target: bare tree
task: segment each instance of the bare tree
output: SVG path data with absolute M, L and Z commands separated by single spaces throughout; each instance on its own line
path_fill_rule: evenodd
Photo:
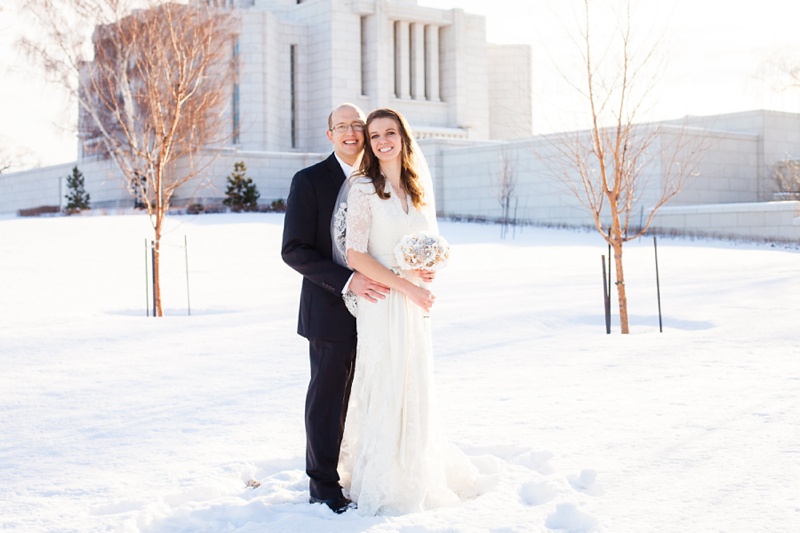
M 795 98 L 800 88 L 800 59 L 794 51 L 790 50 L 783 50 L 785 51 L 770 54 L 768 58 L 763 61 L 759 67 L 756 77 L 764 83 L 772 90 L 778 93 L 792 93 Z
M 649 227 L 657 210 L 681 191 L 687 178 L 693 173 L 703 150 L 702 143 L 681 128 L 664 125 L 639 125 L 635 122 L 654 83 L 642 85 L 658 46 L 653 46 L 638 61 L 634 61 L 630 6 L 628 2 L 616 36 L 618 54 L 613 53 L 610 45 L 598 46 L 593 39 L 589 0 L 583 0 L 583 26 L 579 43 L 583 60 L 583 81 L 573 84 L 587 105 L 590 124 L 588 131 L 557 134 L 552 145 L 557 154 L 556 163 L 546 162 L 576 199 L 591 213 L 596 229 L 613 250 L 621 332 L 629 334 L 629 327 L 623 259 L 623 244 L 643 235 Z M 661 180 L 652 187 L 650 181 Z M 596 50 L 601 60 L 595 60 Z
M 160 273 L 160 246 L 164 219 L 176 190 L 202 174 L 213 158 L 204 149 L 221 143 L 227 135 L 224 110 L 229 100 L 234 76 L 233 51 L 237 27 L 234 13 L 220 2 L 192 1 L 188 4 L 148 0 L 27 0 L 27 6 L 48 36 L 47 40 L 25 39 L 22 44 L 32 55 L 40 60 L 50 76 L 68 90 L 79 104 L 79 133 L 87 153 L 109 157 L 116 163 L 129 189 L 148 210 L 154 229 L 154 312 L 162 317 Z M 95 29 L 89 41 L 85 32 L 86 27 Z
M 759 68 L 758 77 L 777 93 L 787 93 L 796 98 L 800 89 L 800 60 L 797 55 L 788 50 L 769 57 Z M 800 160 L 794 158 L 788 153 L 786 159 L 775 163 L 773 167 L 773 176 L 780 198 L 786 200 L 800 200 Z
M 499 163 L 500 171 L 497 182 L 498 192 L 498 200 L 501 206 L 502 211 L 501 226 L 501 239 L 506 237 L 508 230 L 508 226 L 511 222 L 511 201 L 516 199 L 515 191 L 517 183 L 517 179 L 515 173 L 515 165 L 506 149 L 501 151 Z
M 796 200 L 800 199 L 800 160 L 792 159 L 788 159 L 775 164 L 773 172 L 777 187 L 782 199 L 792 200 Z

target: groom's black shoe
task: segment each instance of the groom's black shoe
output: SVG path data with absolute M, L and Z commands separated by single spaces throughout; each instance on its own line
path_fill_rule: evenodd
M 317 503 L 321 503 L 326 505 L 334 512 L 338 514 L 343 513 L 352 508 L 356 508 L 356 505 L 349 499 L 343 496 L 329 499 L 322 499 L 311 496 L 308 501 L 312 504 Z

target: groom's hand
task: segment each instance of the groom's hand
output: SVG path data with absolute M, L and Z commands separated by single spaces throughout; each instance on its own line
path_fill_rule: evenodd
M 349 290 L 371 302 L 376 302 L 385 298 L 390 289 L 385 285 L 378 283 L 358 272 L 355 272 L 349 286 Z

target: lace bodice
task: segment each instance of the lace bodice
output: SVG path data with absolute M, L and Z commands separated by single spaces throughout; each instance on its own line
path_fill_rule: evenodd
M 388 268 L 397 268 L 397 263 L 394 254 L 394 248 L 405 235 L 415 234 L 421 231 L 436 232 L 435 206 L 427 204 L 417 209 L 409 200 L 408 213 L 404 212 L 402 203 L 387 179 L 385 190 L 392 195 L 384 201 L 377 195 L 371 181 L 365 178 L 355 181 L 348 195 L 347 217 L 346 248 L 371 255 Z

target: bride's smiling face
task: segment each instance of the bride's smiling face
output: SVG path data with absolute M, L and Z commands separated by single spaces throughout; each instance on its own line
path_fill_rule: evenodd
M 403 143 L 399 125 L 394 119 L 387 117 L 375 118 L 368 126 L 368 133 L 370 146 L 377 159 L 383 162 L 391 161 L 401 156 L 403 148 Z

